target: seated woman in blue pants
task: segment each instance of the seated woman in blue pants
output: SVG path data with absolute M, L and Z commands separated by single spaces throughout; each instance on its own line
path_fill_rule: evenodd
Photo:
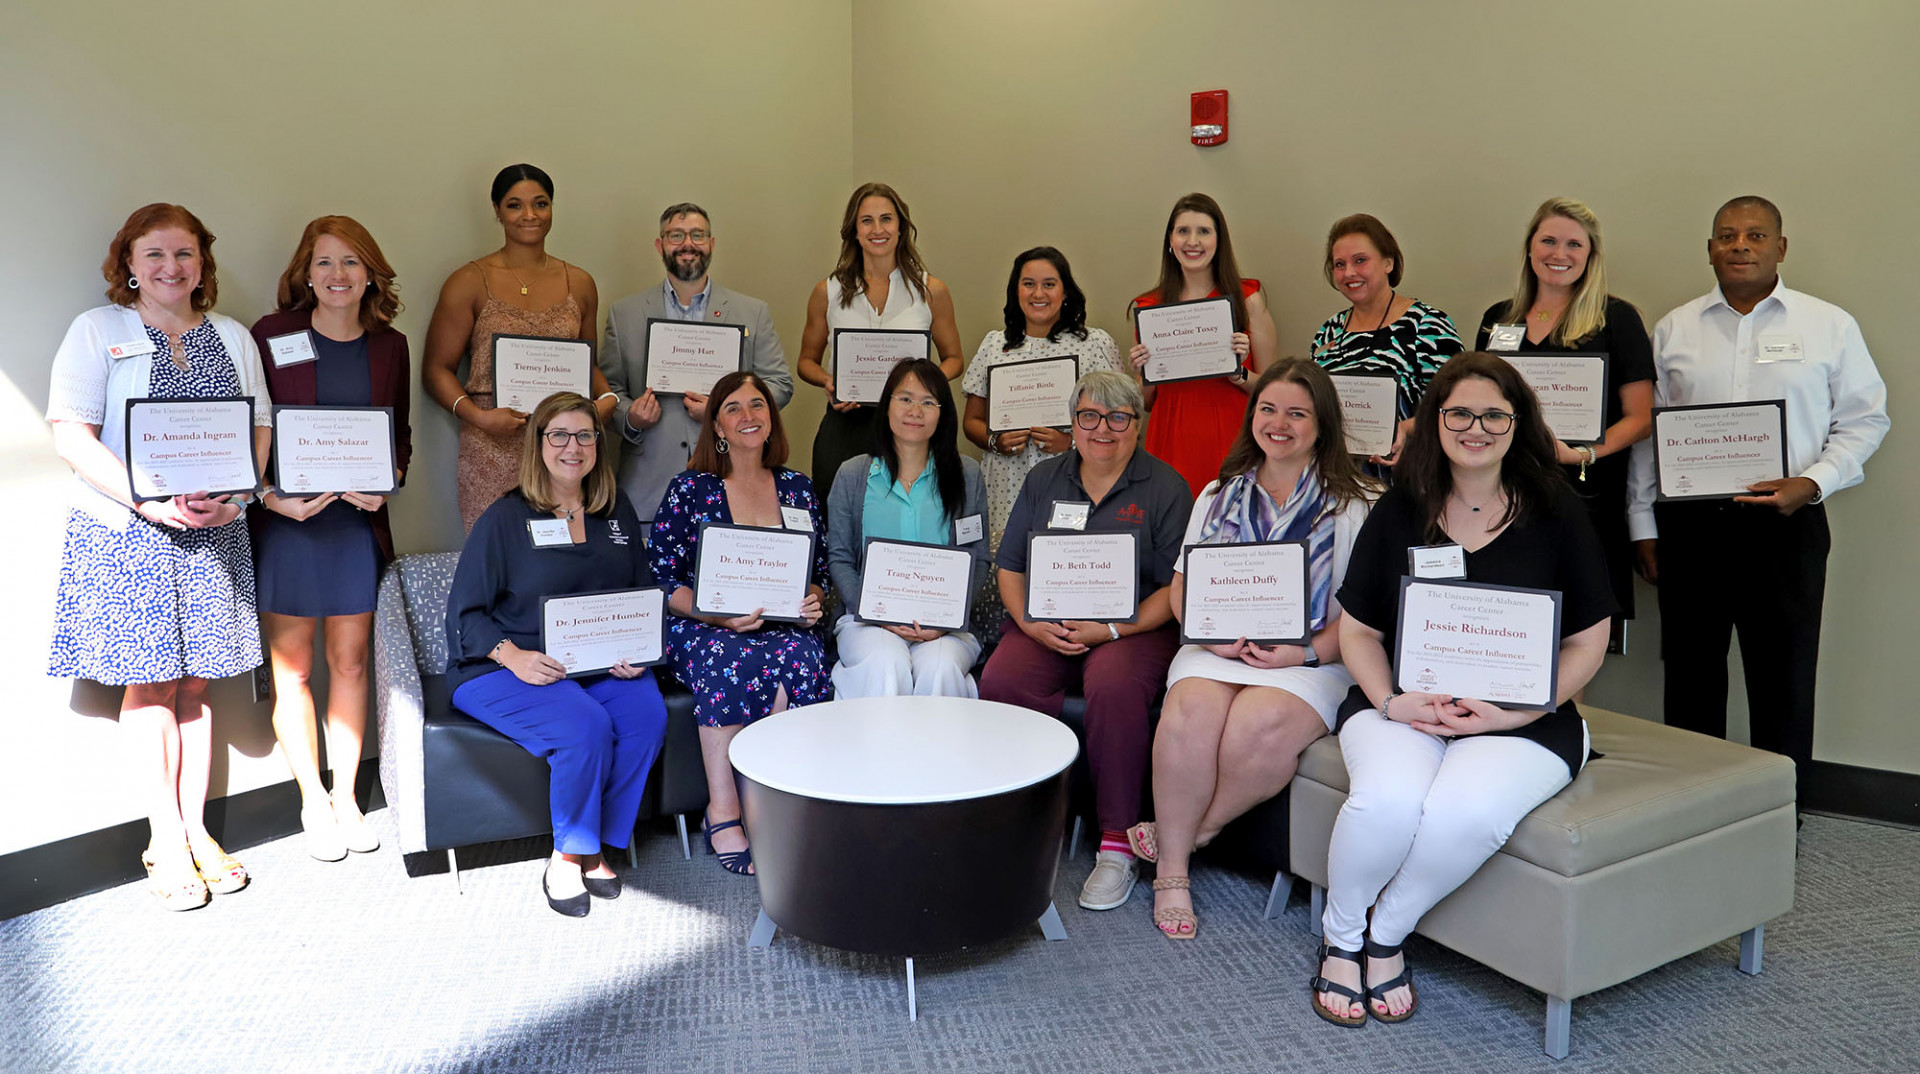
M 592 401 L 571 392 L 548 397 L 528 420 L 517 486 L 490 505 L 469 533 L 455 573 L 448 604 L 449 680 L 454 705 L 548 761 L 552 772 L 550 801 L 555 849 L 542 879 L 548 906 L 572 918 L 588 914 L 592 897 L 612 899 L 620 893 L 620 879 L 602 855 L 602 847 L 626 848 L 631 838 L 647 777 L 663 740 L 667 712 L 658 687 L 646 668 L 617 664 L 608 673 L 568 679 L 566 667 L 540 650 L 542 597 L 652 585 L 652 578 L 635 509 L 616 486 L 613 459 L 597 450 L 603 434 Z

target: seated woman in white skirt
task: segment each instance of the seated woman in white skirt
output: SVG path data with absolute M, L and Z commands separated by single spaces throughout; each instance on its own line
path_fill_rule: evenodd
M 883 391 L 884 421 L 874 421 L 871 452 L 847 460 L 836 474 L 828 504 L 828 568 L 845 608 L 834 629 L 840 658 L 830 673 L 837 698 L 909 695 L 978 697 L 977 685 L 969 673 L 982 648 L 971 633 L 926 627 L 864 623 L 857 618 L 867 540 L 875 538 L 964 547 L 978 560 L 986 559 L 984 483 L 977 463 L 958 454 L 957 439 L 959 423 L 946 377 L 935 363 L 921 358 L 896 364 Z
M 1286 788 L 1304 748 L 1332 729 L 1339 704 L 1355 682 L 1340 662 L 1337 591 L 1346 573 L 1349 553 L 1377 489 L 1348 455 L 1339 399 L 1328 375 L 1309 360 L 1285 359 L 1268 368 L 1252 387 L 1245 417 L 1219 473 L 1196 500 L 1184 541 L 1186 545 L 1305 540 L 1307 547 L 1310 645 L 1259 644 L 1242 637 L 1230 644 L 1186 644 L 1169 666 L 1169 688 L 1153 745 L 1153 793 L 1158 822 L 1136 825 L 1128 834 L 1136 855 L 1158 863 L 1153 918 L 1169 939 L 1192 939 L 1198 929 L 1187 881 L 1191 850 L 1210 841 L 1227 823 Z M 1174 613 L 1183 617 L 1187 563 L 1171 583 Z

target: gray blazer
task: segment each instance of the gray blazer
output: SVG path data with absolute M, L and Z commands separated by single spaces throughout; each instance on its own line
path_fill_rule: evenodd
M 844 462 L 836 474 L 827 506 L 827 553 L 829 573 L 847 612 L 852 613 L 858 608 L 865 547 L 863 528 L 864 504 L 868 470 L 873 457 L 869 454 L 861 454 Z M 974 460 L 963 455 L 960 459 L 964 482 L 964 504 L 960 517 L 978 516 L 979 522 L 984 526 L 985 492 L 981 470 Z M 977 569 L 989 558 L 983 529 L 981 538 L 962 546 L 972 551 L 977 562 L 976 582 L 981 576 Z
M 671 479 L 685 470 L 701 427 L 676 397 L 662 399 L 662 419 L 645 431 L 629 427 L 626 416 L 635 395 L 644 393 L 647 368 L 647 319 L 670 317 L 663 286 L 658 285 L 615 302 L 609 313 L 597 362 L 618 400 L 614 421 L 627 443 L 619 469 L 619 482 L 643 523 L 650 523 Z M 767 383 L 777 407 L 785 407 L 792 395 L 792 382 L 783 350 L 766 303 L 712 283 L 706 321 L 745 325 L 747 366 Z

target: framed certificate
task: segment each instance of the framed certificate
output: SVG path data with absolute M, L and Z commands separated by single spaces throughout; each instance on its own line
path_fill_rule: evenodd
M 134 503 L 203 491 L 210 496 L 253 493 L 261 488 L 253 435 L 253 400 L 252 396 L 208 398 L 151 398 L 126 400 L 126 461 Z
M 588 340 L 501 334 L 492 335 L 494 363 L 495 406 L 530 414 L 547 396 L 568 391 L 589 396 L 594 357 L 594 344 Z
M 1073 391 L 1078 379 L 1078 357 L 1069 355 L 994 365 L 988 368 L 987 418 L 989 433 L 1011 432 L 1039 427 L 1069 429 L 1072 423 Z
M 1134 531 L 1122 532 L 1032 532 L 1028 537 L 1026 616 L 1029 620 L 1055 622 L 1078 620 L 1117 623 L 1138 620 L 1137 570 L 1139 537 Z
M 386 495 L 397 491 L 393 414 L 391 407 L 285 406 L 274 406 L 274 434 L 272 454 L 277 486 L 282 493 L 303 496 L 325 493 L 359 492 Z
M 745 326 L 733 324 L 711 324 L 660 318 L 647 318 L 646 387 L 659 394 L 709 394 L 720 377 L 741 370 L 744 352 Z
M 1385 456 L 1391 452 L 1397 424 L 1398 381 L 1390 374 L 1364 374 L 1344 373 L 1330 375 L 1341 403 L 1343 424 L 1349 454 L 1363 456 Z
M 1181 641 L 1204 644 L 1232 644 L 1242 638 L 1263 645 L 1305 645 L 1311 641 L 1308 549 L 1304 540 L 1188 545 L 1184 553 Z
M 810 532 L 742 526 L 705 520 L 700 524 L 693 590 L 693 610 L 699 614 L 735 617 L 760 611 L 766 621 L 801 623 L 800 610 L 811 579 L 815 536 Z
M 665 663 L 664 633 L 666 592 L 660 587 L 641 588 L 541 597 L 541 651 L 567 668 L 569 677 L 605 670 L 622 661 L 636 667 Z
M 1144 380 L 1154 384 L 1230 375 L 1240 368 L 1240 358 L 1232 350 L 1232 336 L 1235 331 L 1233 303 L 1225 296 L 1134 308 L 1136 338 L 1150 350 L 1144 371 Z
M 1652 438 L 1655 448 L 1658 500 L 1725 498 L 1748 494 L 1747 486 L 1758 481 L 1784 478 L 1786 473 L 1785 400 L 1770 400 L 1754 402 L 1654 408 Z
M 1541 407 L 1544 420 L 1555 437 L 1570 445 L 1599 443 L 1604 439 L 1608 378 L 1608 356 L 1604 354 L 1503 354 L 1503 358 L 1510 363 L 1534 391 Z
M 834 383 L 833 402 L 879 403 L 887 379 L 895 365 L 904 360 L 930 357 L 932 350 L 931 332 L 920 330 L 875 329 L 834 329 L 832 337 L 832 372 Z
M 1461 581 L 1443 581 L 1403 577 L 1394 658 L 1394 680 L 1399 691 L 1434 693 L 1486 701 L 1505 708 L 1547 710 L 1555 708 L 1560 632 L 1561 593 Z
M 976 574 L 976 559 L 966 548 L 874 538 L 866 542 L 856 617 L 862 622 L 961 631 L 968 627 Z

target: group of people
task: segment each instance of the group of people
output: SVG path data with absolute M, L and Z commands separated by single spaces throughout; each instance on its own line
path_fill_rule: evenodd
M 541 597 L 654 584 L 667 590 L 667 669 L 693 694 L 710 794 L 703 838 L 728 872 L 754 868 L 726 746 L 747 722 L 831 697 L 925 694 L 978 697 L 1059 715 L 1068 688 L 1082 690 L 1101 844 L 1079 903 L 1097 911 L 1127 903 L 1143 860 L 1155 865 L 1153 923 L 1174 941 L 1197 935 L 1188 860 L 1237 816 L 1284 789 L 1309 743 L 1337 732 L 1352 786 L 1333 833 L 1314 1011 L 1342 1025 L 1410 1017 L 1418 999 L 1400 947 L 1425 912 L 1479 868 L 1526 813 L 1573 780 L 1590 752 L 1575 700 L 1601 664 L 1615 623 L 1631 614 L 1634 565 L 1661 587 L 1670 723 L 1724 734 L 1726 644 L 1741 630 L 1757 745 L 1810 760 L 1813 668 L 1828 535 L 1819 501 L 1854 482 L 1887 429 L 1884 387 L 1850 316 L 1780 283 L 1781 214 L 1764 198 L 1738 197 L 1717 211 L 1707 248 L 1719 285 L 1646 331 L 1636 309 L 1608 292 L 1599 221 L 1578 201 L 1549 199 L 1526 226 L 1514 292 L 1485 311 L 1471 352 L 1445 313 L 1399 292 L 1406 258 L 1389 229 L 1364 213 L 1339 220 L 1326 237 L 1324 275 L 1346 304 L 1315 332 L 1306 357 L 1281 357 L 1265 289 L 1239 272 L 1222 209 L 1204 194 L 1181 197 L 1166 219 L 1159 281 L 1129 309 L 1224 295 L 1233 306 L 1236 371 L 1214 379 L 1148 384 L 1147 353 L 1086 325 L 1087 300 L 1060 250 L 1039 245 L 1013 258 L 1003 315 L 964 370 L 950 292 L 922 263 L 906 202 L 885 184 L 863 184 L 846 203 L 838 264 L 810 297 L 797 371 L 830 400 L 812 447 L 812 478 L 794 469 L 781 413 L 794 389 L 767 305 L 714 282 L 712 218 L 691 202 L 664 210 L 655 244 L 666 279 L 611 306 L 589 392 L 551 395 L 530 414 L 495 405 L 491 342 L 496 333 L 591 339 L 599 301 L 591 275 L 546 253 L 555 187 L 539 168 L 516 164 L 491 189 L 505 243 L 448 278 L 429 326 L 424 389 L 462 423 L 457 475 L 466 536 L 445 617 L 453 704 L 550 761 L 554 849 L 541 883 L 553 909 L 577 917 L 621 888 L 603 849 L 626 847 L 666 721 L 659 683 L 646 667 L 575 677 L 539 647 Z M 275 727 L 299 783 L 310 850 L 323 859 L 377 846 L 353 803 L 374 585 L 392 547 L 381 496 L 262 494 L 258 510 L 206 493 L 133 503 L 123 457 L 125 399 L 152 396 L 253 396 L 263 465 L 270 402 L 393 407 L 404 478 L 409 370 L 392 270 L 363 226 L 339 216 L 309 224 L 279 285 L 277 309 L 248 332 L 216 312 L 211 233 L 181 206 L 149 205 L 122 226 L 103 265 L 112 304 L 80 315 L 58 353 L 48 419 L 83 488 L 69 517 L 51 673 L 129 685 L 122 715 L 151 807 L 150 885 L 166 907 L 186 910 L 248 881 L 202 821 L 209 750 L 206 681 L 256 666 L 263 633 L 274 662 Z M 1468 579 L 1562 594 L 1557 707 L 1544 713 L 1395 688 L 1390 659 L 1409 549 L 1456 544 Z M 1655 406 L 1786 398 L 1790 475 L 1728 501 L 1655 504 L 1649 436 Z M 1311 634 L 1306 645 L 1181 644 L 1186 546 L 1269 540 L 1306 543 Z M 698 613 L 692 587 L 705 522 L 807 531 L 819 537 L 798 622 Z M 866 542 L 878 538 L 964 547 L 996 568 L 967 630 L 872 624 L 856 616 Z M 1062 527 L 1138 533 L 1137 614 L 1130 622 L 1042 621 L 1026 615 L 1028 535 Z M 1526 352 L 1605 353 L 1609 388 L 1603 437 L 1575 447 L 1556 439 L 1515 366 L 1483 349 L 1495 327 L 1524 332 Z M 742 366 L 701 395 L 647 390 L 647 321 L 661 318 L 743 326 Z M 1008 362 L 1069 355 L 1078 367 L 1068 428 L 989 429 L 987 371 Z M 894 365 L 877 405 L 837 401 L 830 337 L 839 327 L 924 330 L 930 354 Z M 1396 381 L 1396 428 L 1388 454 L 1351 456 L 1332 372 L 1386 373 Z M 320 778 L 308 654 L 322 628 L 332 684 L 326 721 L 333 788 Z M 267 341 L 305 329 L 316 359 L 262 369 Z

